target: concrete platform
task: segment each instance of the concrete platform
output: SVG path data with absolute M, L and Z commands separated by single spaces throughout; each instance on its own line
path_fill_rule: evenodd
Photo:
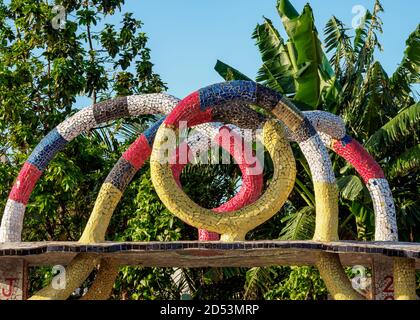
M 120 265 L 155 267 L 203 267 L 240 266 L 245 267 L 279 265 L 314 265 L 317 259 L 317 253 L 322 251 L 338 253 L 343 265 L 362 265 L 371 266 L 374 258 L 387 257 L 403 257 L 416 259 L 416 268 L 420 270 L 420 243 L 368 242 L 344 241 L 325 243 L 310 241 L 252 241 L 225 243 L 219 242 L 177 241 L 175 242 L 106 242 L 87 245 L 76 242 L 34 242 L 0 243 L 0 262 L 12 259 L 23 259 L 30 266 L 65 265 L 78 253 L 85 252 L 104 257 L 111 257 L 120 263 Z

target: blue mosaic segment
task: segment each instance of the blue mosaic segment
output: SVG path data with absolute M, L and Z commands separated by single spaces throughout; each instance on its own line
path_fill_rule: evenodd
M 245 103 L 255 103 L 257 99 L 256 92 L 256 83 L 252 81 L 243 81 L 239 80 L 237 81 L 231 81 L 217 84 L 206 87 L 199 90 L 200 102 L 200 108 L 203 112 L 209 107 L 214 107 L 230 102 L 239 100 Z
M 152 146 L 154 140 L 157 132 L 160 126 L 164 121 L 166 118 L 166 116 L 160 119 L 151 126 L 144 132 L 144 136 L 145 136 L 150 146 Z
M 58 133 L 56 128 L 55 128 L 46 135 L 36 147 L 31 154 L 27 161 L 39 169 L 41 172 L 44 171 L 48 164 L 55 155 L 58 152 L 63 149 L 68 142 Z
M 282 98 L 282 94 L 264 86 L 259 84 L 257 84 L 257 105 L 269 111 L 270 111 L 274 108 L 275 108 L 278 103 Z
M 341 140 L 341 143 L 343 147 L 344 147 L 352 141 L 352 139 L 349 135 L 345 135 Z

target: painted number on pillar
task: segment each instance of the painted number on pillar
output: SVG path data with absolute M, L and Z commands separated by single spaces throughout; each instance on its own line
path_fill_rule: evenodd
M 383 291 L 384 295 L 384 300 L 394 300 L 394 296 L 393 281 L 393 277 L 391 276 L 387 276 L 384 278 L 385 286 L 385 287 Z
M 14 289 L 14 285 L 17 279 L 15 278 L 7 278 L 6 277 L 5 282 L 1 289 L 1 293 L 0 300 L 9 300 L 12 296 Z

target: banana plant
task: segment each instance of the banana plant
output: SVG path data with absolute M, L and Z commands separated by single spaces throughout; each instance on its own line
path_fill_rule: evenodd
M 375 60 L 375 49 L 383 50 L 378 38 L 382 31 L 382 22 L 380 16 L 383 11 L 380 1 L 376 1 L 372 11 L 367 11 L 362 23 L 353 36 L 349 35 L 349 29 L 336 16 L 330 19 L 325 27 L 324 54 L 315 25 L 311 7 L 307 4 L 300 15 L 289 0 L 279 0 L 276 8 L 289 39 L 283 39 L 271 21 L 263 16 L 263 22 L 257 25 L 252 35 L 261 54 L 262 65 L 258 72 L 257 81 L 289 97 L 301 110 L 322 109 L 342 116 L 351 135 L 361 142 L 382 166 L 391 185 L 402 230 L 401 235 L 404 240 L 414 239 L 420 228 L 420 219 L 415 211 L 420 205 L 417 197 L 420 187 L 419 179 L 416 173 L 419 168 L 419 106 L 417 93 L 413 90 L 413 84 L 419 83 L 420 53 L 420 34 L 419 27 L 409 36 L 401 63 L 390 77 L 379 62 Z M 341 234 L 346 238 L 370 239 L 373 233 L 373 211 L 370 196 L 354 169 L 336 156 L 332 156 L 336 175 L 345 175 L 337 180 L 340 191 Z M 290 199 L 296 210 L 292 215 L 298 221 L 309 214 L 313 205 L 313 194 L 307 162 L 298 150 L 294 149 L 299 171 L 295 187 Z M 227 80 L 245 80 L 250 78 L 233 67 L 218 60 L 215 70 Z M 308 228 L 308 224 L 295 222 L 287 216 L 284 221 L 287 225 L 281 235 L 290 235 L 293 228 Z M 411 192 L 404 192 L 404 184 Z

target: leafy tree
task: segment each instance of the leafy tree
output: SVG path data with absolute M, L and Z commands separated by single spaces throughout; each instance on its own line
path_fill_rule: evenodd
M 130 13 L 124 14 L 120 25 L 102 24 L 103 20 L 121 10 L 124 1 L 47 1 L 13 0 L 0 3 L 0 120 L 0 150 L 2 158 L 0 165 L 0 209 L 2 213 L 14 178 L 36 144 L 53 128 L 76 111 L 81 101 L 91 99 L 92 103 L 111 97 L 136 93 L 160 92 L 167 88 L 154 71 L 146 35 L 141 29 L 142 23 Z M 35 188 L 26 211 L 23 241 L 60 240 L 75 241 L 79 238 L 91 211 L 102 181 L 130 141 L 118 137 L 117 130 L 124 125 L 125 120 L 110 123 L 105 126 L 110 130 L 98 128 L 77 138 L 65 150 L 55 157 Z M 131 212 L 131 216 L 121 214 L 119 221 L 111 227 L 113 234 L 119 236 L 136 210 L 133 203 L 126 202 L 123 212 Z M 44 268 L 32 273 L 32 291 L 36 290 L 50 279 L 52 273 Z M 65 8 L 65 23 L 53 26 L 57 13 L 53 8 L 57 3 Z M 128 119 L 132 126 L 145 128 L 145 119 Z M 133 187 L 128 193 L 137 192 Z

